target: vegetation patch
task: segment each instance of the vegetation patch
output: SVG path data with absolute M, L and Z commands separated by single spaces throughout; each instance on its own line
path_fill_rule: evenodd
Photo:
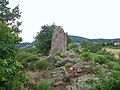
M 47 80 L 40 80 L 42 81 L 38 81 L 36 85 L 36 90 L 50 90 L 50 82 Z
M 65 66 L 67 68 L 69 68 L 73 66 L 73 63 L 66 63 Z
M 36 62 L 35 67 L 37 69 L 46 69 L 50 66 L 48 61 L 46 60 L 40 60 Z
M 84 61 L 93 61 L 94 60 L 93 53 L 89 52 L 85 52 L 81 54 L 80 55 L 80 59 L 82 59 Z

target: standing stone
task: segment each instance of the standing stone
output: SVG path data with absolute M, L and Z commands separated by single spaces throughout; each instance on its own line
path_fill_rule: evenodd
M 64 53 L 66 51 L 67 47 L 67 39 L 66 34 L 61 26 L 55 26 L 55 28 L 54 32 L 52 36 L 52 42 L 51 47 L 50 54 L 55 54 L 57 52 Z

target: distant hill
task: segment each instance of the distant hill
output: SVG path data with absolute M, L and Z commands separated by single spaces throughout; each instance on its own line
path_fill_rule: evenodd
M 93 42 L 120 42 L 120 38 L 112 39 L 90 39 L 82 37 L 76 36 L 71 35 L 72 41 L 75 42 L 81 42 L 83 40 L 87 40 Z M 35 41 L 31 42 L 33 43 L 26 42 L 18 44 L 17 47 L 21 48 L 22 46 L 22 48 L 25 47 L 29 47 L 35 45 Z
M 15 45 L 19 48 L 21 48 L 30 47 L 34 45 L 35 45 L 35 41 L 31 42 L 33 43 L 27 42 L 22 43 Z
M 120 38 L 112 39 L 90 39 L 82 37 L 76 36 L 72 36 L 71 34 L 72 41 L 75 42 L 81 42 L 82 40 L 86 40 L 94 42 L 120 42 Z
M 76 36 L 71 35 L 71 38 L 73 42 L 81 42 L 82 40 L 86 40 L 90 41 L 90 39 L 82 37 Z

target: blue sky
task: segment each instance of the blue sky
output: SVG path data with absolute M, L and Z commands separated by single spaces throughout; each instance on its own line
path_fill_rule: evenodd
M 55 24 L 63 27 L 64 31 L 71 35 L 75 35 L 84 37 L 89 38 L 120 38 L 120 0 L 30 0 L 10 0 L 10 7 L 13 7 L 19 4 L 20 6 L 20 10 L 22 11 L 22 15 L 21 19 L 23 22 L 21 28 L 23 30 L 20 36 L 23 37 L 23 41 L 25 42 L 29 42 L 33 41 L 33 37 L 40 31 L 41 26 L 47 24 L 51 25 L 54 21 L 55 23 Z

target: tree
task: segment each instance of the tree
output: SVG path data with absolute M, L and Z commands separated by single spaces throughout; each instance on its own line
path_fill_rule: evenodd
M 69 36 L 67 32 L 66 34 L 67 38 L 67 45 L 73 42 L 72 41 L 70 34 Z
M 11 10 L 11 8 L 6 6 L 10 3 L 9 2 L 8 0 L 0 0 L 0 21 L 1 21 L 8 26 L 13 30 L 15 34 L 19 34 L 21 31 L 20 29 L 19 31 L 19 26 L 20 26 L 22 22 L 19 22 L 18 20 L 21 16 L 21 12 L 19 10 L 19 5 L 14 8 Z
M 15 57 L 17 53 L 16 43 L 17 45 L 21 40 L 21 39 L 18 35 L 20 32 L 19 27 L 21 24 L 22 23 L 17 21 L 20 17 L 21 16 L 19 10 L 19 6 L 17 6 L 13 9 L 12 10 L 8 7 L 6 6 L 10 3 L 9 2 L 8 0 L 0 0 L 0 90 L 11 90 L 9 86 L 10 86 L 11 82 L 17 79 L 19 81 L 23 81 L 24 79 L 24 75 L 23 75 L 21 70 L 22 66 L 21 63 L 16 60 L 15 61 Z
M 51 44 L 52 34 L 54 32 L 55 26 L 54 24 L 49 26 L 47 25 L 45 25 L 40 28 L 43 29 L 39 32 L 38 33 L 35 38 L 36 43 L 37 42 L 36 46 L 38 49 L 38 53 L 41 53 L 43 55 L 48 55 L 51 48 Z M 66 34 L 67 36 L 67 44 L 70 44 L 72 41 L 70 35 Z
M 55 25 L 47 26 L 49 25 L 45 25 L 40 28 L 43 29 L 39 32 L 38 33 L 36 37 L 35 38 L 36 42 L 37 42 L 36 46 L 39 50 L 38 49 L 38 53 L 40 53 L 44 55 L 48 55 L 51 47 L 51 42 L 52 34 L 55 28 Z
M 3 86 L 7 88 L 8 88 L 8 87 L 10 83 L 10 80 L 11 82 L 14 78 L 18 78 L 17 79 L 21 77 L 20 74 L 21 71 L 19 70 L 23 67 L 22 66 L 17 60 L 16 62 L 15 58 L 17 48 L 15 46 L 18 42 L 19 44 L 19 39 L 20 39 L 17 35 L 13 33 L 11 29 L 1 22 L 0 23 L 0 87 Z
M 1 22 L 0 23 L 0 59 L 4 59 L 13 58 L 15 57 L 16 49 L 16 44 L 19 43 L 20 39 L 16 34 L 12 33 L 12 30 L 4 24 Z

